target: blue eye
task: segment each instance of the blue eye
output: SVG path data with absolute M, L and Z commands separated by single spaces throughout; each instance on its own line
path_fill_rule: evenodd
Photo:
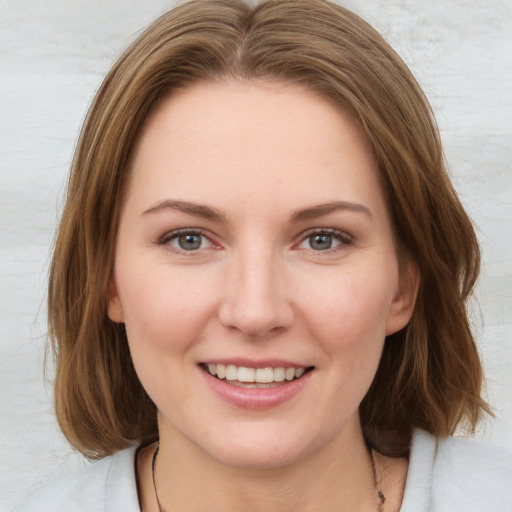
M 184 234 L 186 235 L 181 235 L 176 238 L 176 241 L 181 249 L 186 250 L 196 250 L 201 248 L 202 242 L 202 236 L 198 234 Z
M 161 243 L 170 245 L 177 250 L 191 252 L 196 251 L 210 247 L 212 244 L 210 240 L 206 236 L 201 233 L 196 231 L 181 230 L 179 231 L 170 233 L 163 238 Z
M 326 250 L 332 248 L 333 244 L 333 239 L 332 235 L 326 234 L 315 234 L 308 238 L 309 245 L 312 249 L 317 250 Z
M 342 232 L 335 230 L 318 230 L 308 233 L 299 245 L 300 248 L 307 249 L 320 252 L 325 251 L 334 250 L 340 246 L 350 245 L 352 241 L 350 236 Z

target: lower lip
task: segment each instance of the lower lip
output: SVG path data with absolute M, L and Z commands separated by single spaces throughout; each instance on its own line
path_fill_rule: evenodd
M 304 388 L 305 384 L 309 381 L 313 371 L 308 371 L 300 378 L 275 387 L 267 388 L 245 388 L 232 385 L 225 381 L 214 377 L 204 370 L 200 369 L 209 386 L 221 399 L 238 408 L 253 410 L 264 410 L 276 407 L 290 400 L 294 397 Z

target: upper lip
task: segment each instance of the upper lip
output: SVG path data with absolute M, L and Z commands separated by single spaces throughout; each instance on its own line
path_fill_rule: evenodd
M 233 365 L 238 367 L 255 368 L 253 369 L 264 368 L 275 368 L 279 367 L 290 368 L 309 368 L 311 365 L 293 361 L 273 358 L 269 359 L 258 359 L 236 358 L 213 358 L 200 361 L 200 364 L 212 364 Z

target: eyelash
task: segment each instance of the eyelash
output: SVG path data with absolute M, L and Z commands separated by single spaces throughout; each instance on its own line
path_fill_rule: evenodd
M 353 242 L 353 238 L 345 232 L 334 229 L 318 229 L 314 228 L 302 234 L 300 242 L 296 245 L 300 245 L 311 239 L 312 237 L 319 236 L 328 236 L 338 240 L 339 242 L 336 246 L 323 250 L 316 250 L 312 248 L 307 249 L 310 250 L 317 254 L 329 254 L 336 253 L 341 250 L 345 247 L 351 245 Z
M 172 250 L 180 254 L 191 256 L 198 254 L 201 251 L 197 250 L 187 250 L 171 245 L 172 241 L 177 239 L 181 236 L 185 235 L 194 236 L 199 236 L 205 239 L 210 243 L 210 247 L 215 245 L 210 238 L 202 229 L 198 228 L 183 228 L 169 232 L 164 235 L 158 240 L 158 244 L 164 246 L 170 246 Z
M 345 232 L 334 229 L 318 229 L 314 228 L 302 234 L 300 240 L 294 247 L 298 247 L 315 236 L 327 236 L 338 240 L 340 242 L 333 247 L 322 250 L 316 250 L 310 247 L 306 249 L 318 254 L 328 254 L 335 253 L 347 246 L 353 244 L 353 238 Z M 194 250 L 187 250 L 171 245 L 172 241 L 177 239 L 181 236 L 185 235 L 202 237 L 206 239 L 210 245 L 209 248 L 215 245 L 205 231 L 199 228 L 184 228 L 169 232 L 164 235 L 158 240 L 158 244 L 164 246 L 171 246 L 172 250 L 180 254 L 184 254 L 189 256 L 197 255 L 201 248 Z

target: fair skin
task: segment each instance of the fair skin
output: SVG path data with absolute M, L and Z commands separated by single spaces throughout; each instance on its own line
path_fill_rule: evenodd
M 245 511 L 375 511 L 376 497 L 369 454 L 361 430 L 358 408 L 375 375 L 386 336 L 406 326 L 412 312 L 417 280 L 408 265 L 399 266 L 391 223 L 372 153 L 352 117 L 301 87 L 279 83 L 227 81 L 194 85 L 163 101 L 147 122 L 136 145 L 120 219 L 114 271 L 110 289 L 109 316 L 114 322 L 124 322 L 138 377 L 158 408 L 160 443 L 156 479 L 160 500 L 166 511 L 240 510 Z M 399 510 L 408 462 L 378 456 L 377 467 L 387 500 L 385 510 Z M 152 446 L 138 455 L 139 493 L 142 511 L 157 511 L 151 476 Z

